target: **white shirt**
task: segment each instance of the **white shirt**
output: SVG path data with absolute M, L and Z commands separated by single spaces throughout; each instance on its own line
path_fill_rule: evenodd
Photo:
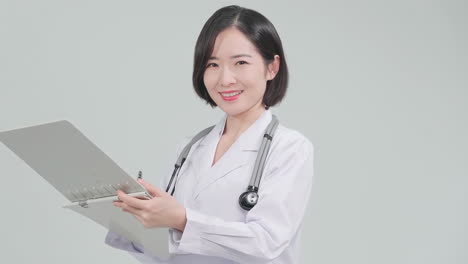
M 312 188 L 313 176 L 313 144 L 299 132 L 279 125 L 273 139 L 259 188 L 259 199 L 257 205 L 248 212 L 239 206 L 238 200 L 241 193 L 245 192 L 249 183 L 257 154 L 265 130 L 272 118 L 271 110 L 266 110 L 231 146 L 216 163 L 212 166 L 216 148 L 225 128 L 226 116 L 221 119 L 209 134 L 194 144 L 180 172 L 174 196 L 186 209 L 187 223 L 183 233 L 174 229 L 169 229 L 169 250 L 172 256 L 169 262 L 161 262 L 157 257 L 144 253 L 144 249 L 112 233 L 106 237 L 106 243 L 114 247 L 127 250 L 143 263 L 201 263 L 205 264 L 250 263 L 281 263 L 294 264 L 299 262 L 302 223 Z M 176 157 L 190 140 L 188 137 L 178 148 Z M 164 178 L 162 188 L 166 188 L 170 175 Z

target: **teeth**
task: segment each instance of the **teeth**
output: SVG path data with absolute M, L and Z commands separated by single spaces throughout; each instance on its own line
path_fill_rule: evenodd
M 234 96 L 239 94 L 243 91 L 238 91 L 240 92 L 225 93 L 221 93 L 223 96 L 228 97 Z

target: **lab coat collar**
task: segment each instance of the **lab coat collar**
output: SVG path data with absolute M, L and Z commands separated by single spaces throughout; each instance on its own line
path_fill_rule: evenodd
M 239 136 L 235 143 L 239 146 L 241 150 L 250 151 L 258 151 L 261 143 L 262 137 L 264 133 L 266 128 L 272 119 L 272 114 L 270 110 L 265 110 L 256 121 Z M 206 146 L 210 144 L 214 140 L 218 142 L 224 131 L 227 119 L 227 114 L 225 114 L 215 126 L 211 132 L 204 138 L 200 142 L 199 146 Z
M 193 195 L 194 200 L 196 200 L 201 192 L 206 188 L 218 180 L 228 175 L 233 171 L 243 167 L 247 164 L 252 157 L 249 153 L 258 152 L 265 130 L 272 118 L 271 110 L 266 110 L 248 129 L 244 131 L 218 161 L 211 167 L 218 142 L 224 131 L 227 118 L 227 114 L 218 122 L 214 128 L 199 144 L 200 150 L 205 152 L 200 163 L 197 173 L 199 175 L 204 175 L 195 189 Z

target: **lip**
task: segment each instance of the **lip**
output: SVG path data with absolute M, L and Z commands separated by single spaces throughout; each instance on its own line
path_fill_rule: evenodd
M 243 93 L 243 90 L 229 90 L 231 91 L 227 91 L 219 92 L 220 95 L 224 101 L 233 101 L 237 100 L 239 96 Z M 234 96 L 224 96 L 223 93 L 232 93 L 235 92 L 240 92 L 240 93 Z
M 229 93 L 243 91 L 241 90 L 231 90 L 227 91 L 221 91 L 218 93 Z

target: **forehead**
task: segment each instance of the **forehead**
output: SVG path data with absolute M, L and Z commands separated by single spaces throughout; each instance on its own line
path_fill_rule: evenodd
M 259 55 L 256 48 L 252 42 L 240 31 L 236 27 L 231 27 L 221 32 L 220 32 L 216 38 L 215 43 L 213 49 L 212 56 L 222 59 L 223 58 L 228 57 L 239 54 L 248 54 L 254 57 L 260 56 Z

